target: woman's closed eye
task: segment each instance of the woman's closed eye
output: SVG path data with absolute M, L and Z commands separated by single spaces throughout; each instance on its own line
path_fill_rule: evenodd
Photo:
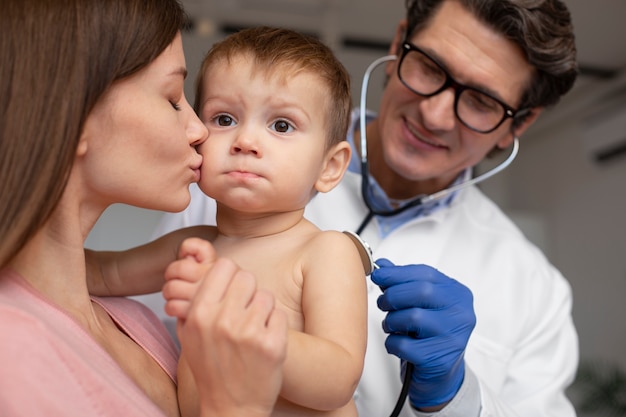
M 173 108 L 177 111 L 181 111 L 181 106 L 180 104 L 175 102 L 171 100 L 169 100 L 170 103 Z

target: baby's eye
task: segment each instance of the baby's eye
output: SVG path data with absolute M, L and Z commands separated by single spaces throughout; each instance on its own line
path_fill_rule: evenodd
M 222 114 L 215 116 L 213 119 L 216 124 L 220 126 L 231 126 L 235 124 L 234 120 L 230 115 L 226 114 Z
M 280 133 L 287 133 L 293 131 L 294 127 L 288 122 L 283 120 L 279 120 L 275 122 L 272 124 L 274 130 Z
M 170 100 L 170 103 L 173 108 L 177 111 L 181 111 L 181 107 L 180 104 L 179 104 L 175 102 Z

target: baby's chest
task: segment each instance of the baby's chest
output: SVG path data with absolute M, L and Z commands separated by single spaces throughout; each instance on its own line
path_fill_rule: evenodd
M 294 259 L 287 256 L 275 256 L 269 253 L 264 255 L 258 254 L 254 257 L 245 259 L 241 258 L 235 260 L 242 268 L 253 273 L 257 279 L 258 287 L 270 291 L 275 297 L 277 307 L 284 311 L 287 315 L 290 328 L 301 331 L 303 330 L 304 320 L 302 308 L 302 303 L 304 283 L 304 279 L 302 267 L 298 259 Z

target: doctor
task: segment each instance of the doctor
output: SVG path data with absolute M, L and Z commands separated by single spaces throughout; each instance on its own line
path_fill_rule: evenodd
M 322 228 L 357 231 L 370 244 L 381 268 L 373 273 L 369 291 L 370 303 L 369 341 L 364 373 L 356 395 L 361 417 L 386 417 L 393 408 L 401 388 L 401 359 L 414 364 L 407 403 L 401 415 L 474 416 L 575 416 L 574 409 L 563 393 L 574 377 L 578 361 L 577 338 L 571 316 L 571 293 L 567 281 L 479 189 L 472 184 L 422 204 L 411 203 L 416 196 L 430 195 L 469 180 L 472 168 L 491 153 L 509 149 L 547 106 L 554 105 L 573 85 L 577 73 L 573 29 L 567 8 L 560 0 L 407 0 L 407 18 L 399 24 L 389 51 L 398 58 L 383 64 L 388 78 L 377 115 L 367 114 L 368 182 L 362 188 L 360 113 L 355 111 L 348 139 L 355 150 L 350 170 L 340 185 L 330 193 L 316 196 L 305 215 Z M 191 205 L 183 214 L 165 216 L 159 233 L 187 225 L 213 222 L 213 203 L 196 190 Z M 406 209 L 390 216 L 384 215 L 406 205 Z

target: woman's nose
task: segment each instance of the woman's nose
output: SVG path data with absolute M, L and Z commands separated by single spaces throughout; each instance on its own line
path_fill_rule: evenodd
M 206 141 L 210 133 L 204 123 L 200 120 L 191 107 L 189 107 L 191 114 L 189 122 L 187 126 L 186 133 L 189 140 L 191 146 L 197 146 L 201 145 L 205 141 Z

